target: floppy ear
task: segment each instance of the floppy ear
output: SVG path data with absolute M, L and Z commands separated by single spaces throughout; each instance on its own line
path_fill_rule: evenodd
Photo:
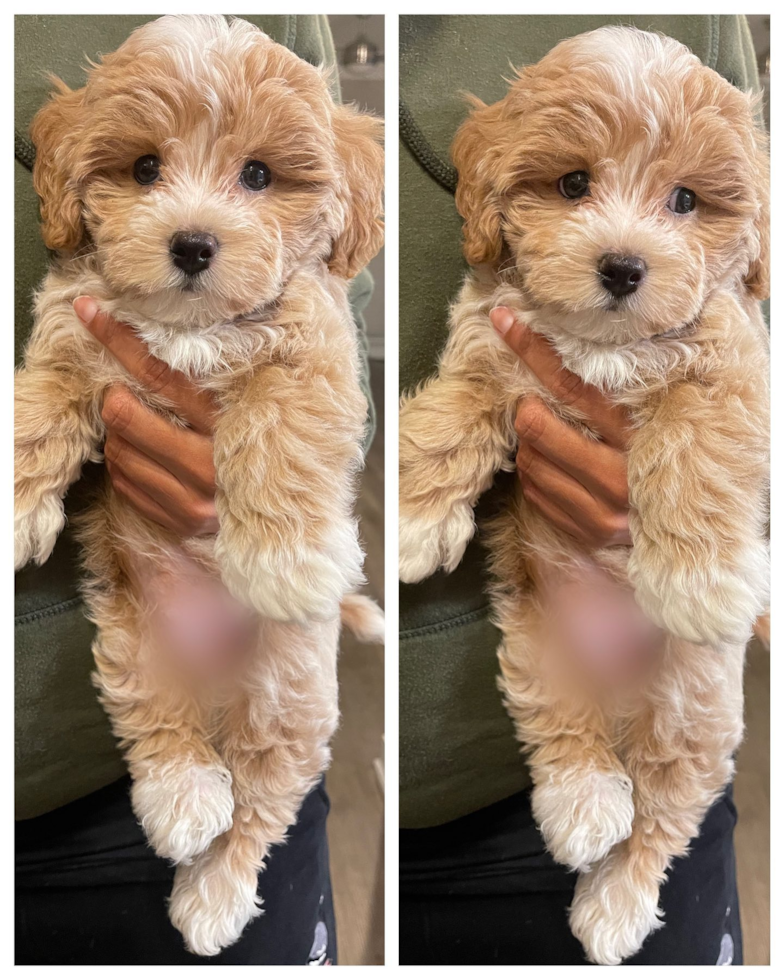
M 502 248 L 501 210 L 491 185 L 490 174 L 492 148 L 498 140 L 493 131 L 501 116 L 501 102 L 486 107 L 480 100 L 472 99 L 475 110 L 458 130 L 452 146 L 452 156 L 458 175 L 456 194 L 457 210 L 463 218 L 464 254 L 470 265 L 478 265 L 499 260 Z
M 82 243 L 86 232 L 82 217 L 82 205 L 76 190 L 70 161 L 80 125 L 84 89 L 75 91 L 68 88 L 60 79 L 51 78 L 58 90 L 36 115 L 31 126 L 31 137 L 36 149 L 36 157 L 33 170 L 33 185 L 40 199 L 43 239 L 48 248 L 54 250 L 73 251 Z
M 758 255 L 751 263 L 744 281 L 754 297 L 760 300 L 768 299 L 770 295 L 770 161 L 767 149 L 767 136 L 758 132 L 757 169 L 756 177 L 759 199 L 759 210 L 755 220 L 755 229 L 759 247 Z
M 342 179 L 338 194 L 344 209 L 343 228 L 334 240 L 328 265 L 331 272 L 347 279 L 353 278 L 378 252 L 383 242 L 384 226 L 382 222 L 384 178 L 383 121 L 348 105 L 335 105 L 333 123 L 336 146 L 342 165 Z

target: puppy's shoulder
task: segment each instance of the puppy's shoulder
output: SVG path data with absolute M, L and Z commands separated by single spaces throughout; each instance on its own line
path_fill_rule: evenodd
M 466 276 L 456 300 L 450 306 L 448 350 L 460 349 L 466 357 L 475 358 L 477 366 L 484 362 L 495 373 L 514 367 L 515 357 L 493 328 L 489 313 L 498 306 L 507 306 L 517 311 L 523 311 L 524 301 L 519 290 L 509 285 L 500 283 L 496 277 L 481 269 L 472 269 Z
M 28 353 L 48 349 L 74 348 L 90 360 L 93 352 L 97 357 L 98 345 L 78 319 L 73 309 L 73 302 L 77 297 L 85 295 L 93 296 L 100 301 L 105 296 L 105 285 L 88 263 L 72 261 L 56 261 L 49 270 L 35 293 L 33 305 L 35 322 L 27 346 Z
M 283 337 L 297 335 L 302 343 L 320 347 L 333 344 L 341 344 L 356 337 L 356 327 L 349 298 L 349 285 L 347 281 L 328 273 L 325 269 L 303 270 L 291 277 L 279 302 L 274 318 L 284 329 Z
M 759 376 L 761 382 L 767 376 L 770 353 L 770 340 L 760 304 L 744 290 L 721 290 L 711 298 L 702 311 L 696 331 L 702 354 L 698 366 L 708 377 L 717 373 L 744 371 Z

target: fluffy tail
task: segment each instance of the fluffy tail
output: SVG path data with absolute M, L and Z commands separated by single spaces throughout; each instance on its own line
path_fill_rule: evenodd
M 357 594 L 349 594 L 343 598 L 340 608 L 342 625 L 349 628 L 356 638 L 363 642 L 383 644 L 385 636 L 385 624 L 383 611 L 373 600 L 365 596 Z
M 770 610 L 759 617 L 756 622 L 753 630 L 754 634 L 768 651 L 770 648 Z

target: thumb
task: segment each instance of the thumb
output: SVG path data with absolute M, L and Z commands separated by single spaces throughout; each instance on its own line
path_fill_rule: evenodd
M 522 358 L 528 348 L 533 335 L 526 325 L 517 319 L 515 314 L 510 308 L 501 306 L 493 309 L 490 313 L 491 323 L 496 331 L 510 348 Z

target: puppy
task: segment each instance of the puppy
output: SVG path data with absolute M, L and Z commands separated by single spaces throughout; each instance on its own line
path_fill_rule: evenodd
M 554 399 L 492 330 L 487 314 L 497 305 L 512 306 L 530 328 L 550 341 L 566 368 L 628 410 L 634 429 L 627 463 L 633 546 L 584 549 L 529 507 L 518 485 L 489 530 L 495 621 L 502 631 L 500 685 L 531 768 L 533 812 L 553 858 L 579 872 L 569 922 L 593 962 L 614 965 L 633 955 L 661 921 L 657 895 L 674 858 L 685 854 L 707 810 L 728 783 L 742 732 L 743 648 L 767 602 L 766 491 L 768 448 L 768 343 L 758 301 L 768 294 L 768 163 L 752 102 L 673 39 L 614 26 L 564 41 L 535 66 L 520 70 L 503 100 L 487 107 L 478 101 L 454 140 L 458 209 L 464 219 L 464 252 L 472 268 L 451 313 L 451 331 L 436 377 L 402 402 L 400 421 L 400 577 L 410 583 L 456 567 L 474 530 L 473 506 L 499 470 L 514 470 L 516 406 L 523 395 L 536 394 L 558 415 L 592 436 L 565 389 Z M 631 644 L 650 664 L 634 684 L 601 698 L 582 682 L 574 653 Z M 597 596 L 605 612 L 596 625 Z
M 332 101 L 326 76 L 241 19 L 164 16 L 135 32 L 123 46 L 89 71 L 86 87 L 73 92 L 63 84 L 34 120 L 32 134 L 38 152 L 33 181 L 41 200 L 44 240 L 58 256 L 36 299 L 36 322 L 16 384 L 16 566 L 46 561 L 64 524 L 63 497 L 87 460 L 100 460 L 102 396 L 119 381 L 165 416 L 173 416 L 153 373 L 142 388 L 92 339 L 73 314 L 72 301 L 83 293 L 97 298 L 103 310 L 133 325 L 153 355 L 212 393 L 219 410 L 214 436 L 219 534 L 182 541 L 139 515 L 105 484 L 82 523 L 88 612 L 97 627 L 95 680 L 133 776 L 133 806 L 155 852 L 177 864 L 170 917 L 192 952 L 209 957 L 237 939 L 250 919 L 260 914 L 256 880 L 272 845 L 282 843 L 304 797 L 329 763 L 328 743 L 338 720 L 336 661 L 341 612 L 368 638 L 380 638 L 379 610 L 353 593 L 362 582 L 362 554 L 352 508 L 367 408 L 360 386 L 358 343 L 347 297 L 348 282 L 380 248 L 383 168 L 380 121 Z M 231 661 L 218 677 L 183 672 L 183 663 Z

